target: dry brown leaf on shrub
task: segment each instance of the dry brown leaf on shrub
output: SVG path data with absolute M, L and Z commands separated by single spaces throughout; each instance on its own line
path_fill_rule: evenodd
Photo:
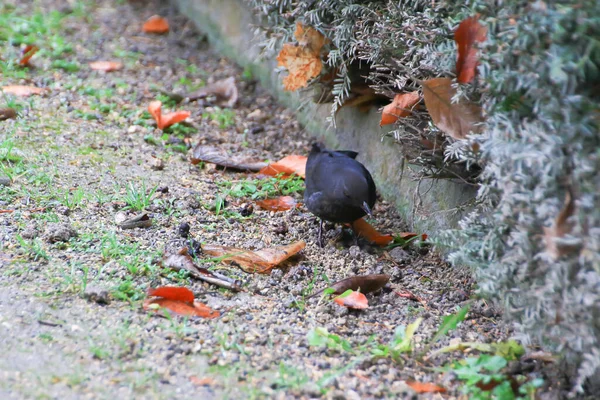
M 211 95 L 216 96 L 217 104 L 226 107 L 233 108 L 238 100 L 239 95 L 234 76 L 229 78 L 223 79 L 210 84 L 184 96 L 188 98 L 192 101 Z
M 485 41 L 487 37 L 487 28 L 483 26 L 479 23 L 479 15 L 467 18 L 460 23 L 456 31 L 454 36 L 458 49 L 458 56 L 456 66 L 457 81 L 461 83 L 470 83 L 475 76 L 476 70 L 478 63 L 478 50 L 475 46 L 476 43 L 480 43 Z
M 546 246 L 546 250 L 554 259 L 558 259 L 563 255 L 568 254 L 576 250 L 580 247 L 579 244 L 558 243 L 557 239 L 559 240 L 570 233 L 574 227 L 574 223 L 568 220 L 574 215 L 576 207 L 570 188 L 565 195 L 565 203 L 558 215 L 552 226 L 548 228 L 544 226 L 544 238 Z
M 158 15 L 153 15 L 145 22 L 141 30 L 146 33 L 150 33 L 163 34 L 169 32 L 169 26 L 168 21 L 164 18 Z
M 157 127 L 162 130 L 174 124 L 182 121 L 188 118 L 192 114 L 187 111 L 179 111 L 163 114 L 161 109 L 162 105 L 162 101 L 153 101 L 149 104 L 148 109 L 149 113 L 151 114 L 157 123 Z
M 419 235 L 419 234 L 412 232 L 402 232 L 397 235 L 397 236 L 401 238 L 401 239 L 408 240 L 418 236 L 420 236 L 421 240 L 424 241 L 428 238 L 428 235 L 424 233 Z
M 266 210 L 273 211 L 285 211 L 294 208 L 298 207 L 299 205 L 293 197 L 289 196 L 280 196 L 280 197 L 256 201 L 256 204 L 260 207 Z
M 32 57 L 39 49 L 37 46 L 32 45 L 28 45 L 23 48 L 23 49 L 21 53 L 21 58 L 19 61 L 19 65 L 24 66 L 28 66 L 29 62 Z
M 452 86 L 452 81 L 448 78 L 436 78 L 423 81 L 423 90 L 425 103 L 428 111 L 435 125 L 446 134 L 456 139 L 464 139 L 470 133 L 479 133 L 480 127 L 475 125 L 482 122 L 481 108 L 474 104 L 464 100 L 458 103 L 452 103 L 452 97 L 456 94 L 456 90 Z
M 412 108 L 420 101 L 420 96 L 418 91 L 407 93 L 397 94 L 391 103 L 385 106 L 382 111 L 380 126 L 391 124 L 397 121 L 398 118 L 406 117 L 412 113 Z
M 144 301 L 143 305 L 143 309 L 158 312 L 162 309 L 167 309 L 178 315 L 187 316 L 195 316 L 209 319 L 219 317 L 220 311 L 213 310 L 209 307 L 201 303 L 194 300 L 193 292 L 186 288 L 180 287 L 160 287 L 158 288 L 149 290 L 148 295 L 153 297 Z
M 322 69 L 322 63 L 320 53 L 327 40 L 324 36 L 312 27 L 304 27 L 299 21 L 296 25 L 295 36 L 299 44 L 298 46 L 288 43 L 284 44 L 277 58 L 278 66 L 283 66 L 288 69 L 289 75 L 283 81 L 285 90 L 289 91 L 293 91 L 306 86 L 309 80 L 319 75 Z
M 280 174 L 284 174 L 284 176 L 295 174 L 303 178 L 305 177 L 305 173 L 307 158 L 306 156 L 296 155 L 289 155 L 278 161 L 270 164 L 259 171 L 259 174 L 267 175 L 272 176 L 276 176 Z
M 237 157 L 228 155 L 228 153 L 224 150 L 215 146 L 203 145 L 199 143 L 193 150 L 191 158 L 191 163 L 195 165 L 203 161 L 216 164 L 223 167 L 237 170 L 257 172 L 268 165 L 264 162 L 254 162 L 245 160 L 241 160 Z
M 253 251 L 231 247 L 207 244 L 202 244 L 202 250 L 206 253 L 213 256 L 222 258 L 222 261 L 229 264 L 236 265 L 246 272 L 251 273 L 256 273 L 269 274 L 272 269 L 284 261 L 301 251 L 307 244 L 303 241 L 299 241 L 287 245 L 261 249 L 262 250 Z
M 444 393 L 448 390 L 440 386 L 433 383 L 425 383 L 414 381 L 406 381 L 406 384 L 412 388 L 415 392 L 420 394 L 425 393 Z
M 345 307 L 355 309 L 364 309 L 368 308 L 368 301 L 366 297 L 363 293 L 356 291 L 352 291 L 351 293 L 336 297 L 334 301 L 338 304 Z
M 40 88 L 32 86 L 16 85 L 10 85 L 6 86 L 2 86 L 2 92 L 12 94 L 16 96 L 26 97 L 32 95 L 40 95 L 49 90 L 45 88 Z
M 388 245 L 393 240 L 393 236 L 388 234 L 384 235 L 379 232 L 363 218 L 361 218 L 351 223 L 351 226 L 354 232 L 358 235 L 365 238 L 367 240 L 372 243 L 382 246 Z
M 108 72 L 116 71 L 122 69 L 123 65 L 121 62 L 115 61 L 96 61 L 94 62 L 90 62 L 89 65 L 92 70 L 94 70 Z

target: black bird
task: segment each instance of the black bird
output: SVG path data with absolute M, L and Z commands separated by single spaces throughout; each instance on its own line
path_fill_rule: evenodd
M 359 153 L 352 151 L 333 151 L 325 149 L 320 144 L 314 144 L 307 160 L 305 181 L 306 185 L 304 200 L 308 210 L 320 218 L 318 241 L 319 245 L 323 247 L 322 238 L 323 220 L 338 223 L 350 223 L 368 214 L 371 215 L 371 211 L 376 201 L 376 187 L 371 175 L 367 169 L 359 162 L 354 159 Z

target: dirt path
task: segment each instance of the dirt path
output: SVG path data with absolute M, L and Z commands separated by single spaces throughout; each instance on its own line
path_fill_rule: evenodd
M 466 272 L 450 268 L 425 247 L 383 251 L 361 242 L 360 248 L 333 226 L 327 232 L 328 245 L 322 250 L 316 246 L 317 221 L 303 208 L 286 212 L 250 211 L 253 174 L 219 170 L 212 164 L 191 165 L 188 144 L 205 143 L 258 160 L 276 160 L 288 154 L 307 154 L 310 140 L 289 111 L 280 108 L 250 75 L 213 52 L 194 30 L 191 23 L 159 1 L 38 2 L 25 6 L 10 0 L 0 5 L 1 85 L 23 84 L 50 88 L 48 94 L 25 99 L 6 96 L 0 101 L 19 110 L 20 118 L 0 122 L 0 176 L 8 176 L 13 183 L 0 187 L 0 353 L 0 392 L 3 398 L 276 398 L 295 397 L 365 398 L 398 397 L 414 394 L 404 381 L 434 382 L 447 388 L 450 395 L 458 395 L 461 386 L 430 367 L 443 365 L 449 360 L 444 354 L 425 364 L 410 356 L 373 358 L 373 343 L 388 344 L 396 328 L 423 318 L 412 345 L 417 353 L 438 329 L 443 316 L 455 313 L 471 296 L 471 280 Z M 173 273 L 155 262 L 168 252 L 192 241 L 253 249 L 305 240 L 308 247 L 285 268 L 268 275 L 250 275 L 208 260 L 202 264 L 243 281 L 246 291 L 237 294 L 202 283 L 182 273 Z M 155 89 L 184 93 L 233 75 L 241 95 L 234 109 L 216 107 L 211 98 L 164 108 L 190 110 L 190 124 L 175 126 L 168 134 L 159 131 L 145 110 L 152 99 L 169 100 Z M 425 305 L 385 289 L 369 296 L 370 308 L 359 313 L 318 297 L 308 299 L 307 295 L 347 276 L 370 273 L 390 273 L 393 288 L 422 297 Z M 153 317 L 140 308 L 147 289 L 162 285 L 190 286 L 199 300 L 224 313 L 214 320 Z M 496 312 L 479 300 L 460 327 L 434 345 L 436 349 L 456 339 L 489 343 L 508 338 L 509 330 L 495 320 Z M 143 206 L 152 218 L 152 227 L 124 230 L 115 226 L 115 215 L 128 206 Z M 19 46 L 11 46 L 4 38 L 32 40 L 42 48 L 31 61 L 35 68 L 23 69 L 6 60 L 18 59 Z M 406 228 L 385 202 L 377 203 L 374 224 L 382 231 L 400 232 Z M 141 24 L 153 14 L 168 16 L 172 29 L 167 36 L 141 33 Z M 107 74 L 91 71 L 86 63 L 97 60 L 121 60 L 125 69 Z M 310 346 L 307 335 L 316 328 L 326 328 L 331 335 L 325 347 Z M 111 304 L 101 304 L 88 298 L 91 292 L 104 299 L 104 290 Z M 180 225 L 187 223 L 191 229 L 188 241 L 179 235 Z M 303 195 L 297 187 L 290 189 L 298 200 Z M 349 343 L 336 346 L 336 337 Z M 269 189 L 259 184 L 258 195 Z

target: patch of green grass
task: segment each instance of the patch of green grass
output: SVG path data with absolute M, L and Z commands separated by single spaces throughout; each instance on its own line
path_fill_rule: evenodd
M 172 108 L 174 107 L 179 103 L 170 97 L 164 94 L 160 93 L 159 92 L 156 96 L 156 100 L 162 101 L 162 105 L 163 109 L 166 108 Z
M 61 69 L 67 72 L 71 73 L 79 71 L 80 67 L 78 63 L 77 62 L 73 62 L 62 60 L 58 59 L 60 60 L 54 60 L 51 65 L 52 67 L 57 69 Z
M 82 205 L 86 197 L 86 193 L 84 189 L 79 187 L 72 191 L 68 189 L 63 191 L 58 199 L 59 202 L 70 209 L 75 209 Z
M 204 119 L 208 119 L 217 123 L 220 129 L 224 129 L 233 126 L 235 123 L 235 111 L 228 109 L 222 109 L 218 107 L 214 107 L 214 110 L 210 113 L 203 113 L 202 118 Z
M 34 261 L 47 260 L 50 258 L 44 247 L 44 246 L 41 240 L 37 238 L 30 240 L 26 240 L 19 235 L 16 235 L 15 237 L 18 243 L 26 254 Z
M 283 195 L 290 195 L 303 192 L 305 188 L 304 180 L 296 175 L 289 178 L 271 177 L 261 179 L 234 181 L 225 181 L 217 182 L 217 184 L 223 191 L 224 197 L 230 196 L 236 198 L 249 198 L 253 200 Z
M 126 209 L 133 209 L 131 210 L 141 211 L 148 207 L 151 203 L 151 200 L 158 187 L 158 184 L 149 190 L 146 188 L 146 184 L 143 180 L 139 187 L 134 186 L 131 181 L 126 187 L 126 193 L 123 200 L 127 203 Z
M 118 300 L 125 301 L 137 301 L 142 299 L 146 297 L 145 292 L 138 288 L 132 280 L 129 278 L 112 288 L 111 293 L 112 297 Z
M 43 341 L 47 343 L 52 342 L 54 339 L 52 335 L 48 333 L 42 333 L 38 335 L 38 338 Z

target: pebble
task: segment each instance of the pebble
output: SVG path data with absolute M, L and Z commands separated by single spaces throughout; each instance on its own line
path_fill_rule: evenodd
M 105 288 L 97 286 L 87 286 L 83 296 L 86 300 L 100 304 L 110 304 L 110 296 L 109 291 Z
M 406 251 L 399 247 L 396 247 L 389 251 L 390 258 L 391 257 L 395 262 L 402 263 L 406 261 L 410 258 L 410 254 Z
M 45 230 L 44 234 L 44 238 L 50 243 L 63 242 L 67 242 L 72 238 L 77 236 L 77 233 L 70 225 L 61 223 L 49 223 Z

